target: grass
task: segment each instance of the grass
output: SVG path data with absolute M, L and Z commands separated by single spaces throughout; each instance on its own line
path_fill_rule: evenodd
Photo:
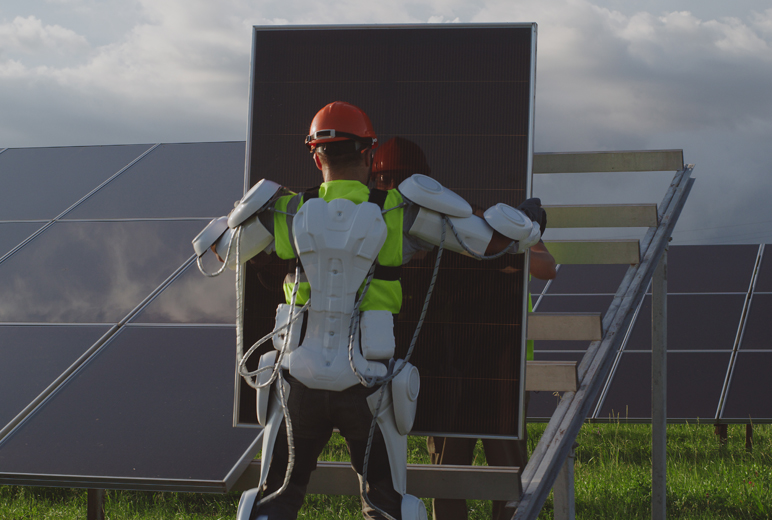
M 745 425 L 729 425 L 728 442 L 722 446 L 714 434 L 712 425 L 681 424 L 668 426 L 668 457 L 667 514 L 671 519 L 772 519 L 772 425 L 754 425 L 754 448 L 751 452 L 745 450 Z M 650 426 L 643 424 L 585 424 L 577 440 L 575 467 L 576 512 L 579 519 L 650 518 L 651 482 Z M 235 518 L 238 494 L 217 495 L 120 491 L 109 491 L 106 496 L 106 517 L 112 520 L 222 520 Z M 0 486 L 0 520 L 86 519 L 86 494 L 85 490 Z M 308 495 L 299 519 L 352 520 L 361 518 L 359 497 Z M 429 463 L 424 438 L 410 438 L 409 461 L 415 463 Z M 335 436 L 323 456 L 326 460 L 345 460 L 347 455 L 343 440 Z M 490 502 L 469 501 L 470 520 L 490 519 Z M 532 449 L 544 429 L 545 424 L 530 424 L 529 435 Z M 553 518 L 551 496 L 543 508 L 540 519 Z M 479 445 L 475 463 L 484 463 L 484 455 Z

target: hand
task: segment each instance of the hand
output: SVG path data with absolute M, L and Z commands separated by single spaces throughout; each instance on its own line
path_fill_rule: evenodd
M 216 257 L 220 262 L 224 262 L 224 259 L 220 257 L 216 250 L 216 244 L 213 244 L 210 248 L 213 253 L 214 253 Z
M 540 234 L 543 234 L 547 226 L 547 216 L 546 212 L 542 207 L 540 198 L 530 198 L 523 202 L 518 208 L 519 210 L 523 212 L 534 222 L 538 223 L 540 228 Z

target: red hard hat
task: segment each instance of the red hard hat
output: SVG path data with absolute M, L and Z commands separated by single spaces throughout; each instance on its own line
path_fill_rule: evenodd
M 309 134 L 306 138 L 306 144 L 312 152 L 318 144 L 347 140 L 365 141 L 367 145 L 373 148 L 377 146 L 377 137 L 374 131 L 370 120 L 366 113 L 357 107 L 345 102 L 337 101 L 327 105 L 316 114 L 310 126 Z
M 415 143 L 407 139 L 397 136 L 384 143 L 376 152 L 373 159 L 372 175 L 385 174 L 390 174 L 403 180 L 413 174 L 418 173 L 426 175 L 430 175 L 431 169 L 421 148 Z

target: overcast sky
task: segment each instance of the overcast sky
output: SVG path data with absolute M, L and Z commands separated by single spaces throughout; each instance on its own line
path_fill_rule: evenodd
M 675 233 L 675 244 L 772 242 L 772 25 L 772 9 L 768 0 L 661 0 L 639 1 L 607 0 L 491 1 L 415 0 L 313 2 L 308 0 L 4 0 L 0 5 L 0 148 L 75 145 L 245 140 L 251 26 L 270 24 L 343 24 L 452 22 L 535 22 L 539 23 L 535 148 L 542 152 L 682 148 L 686 163 L 695 163 L 695 185 Z M 593 202 L 659 202 L 673 174 L 644 176 L 597 176 L 580 181 L 560 176 L 536 179 L 534 190 L 546 203 Z

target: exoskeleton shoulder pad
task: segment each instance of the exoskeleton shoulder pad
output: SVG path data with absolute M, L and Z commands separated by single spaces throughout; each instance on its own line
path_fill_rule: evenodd
M 262 179 L 257 183 L 247 192 L 228 217 L 228 226 L 233 230 L 250 217 L 264 208 L 282 186 L 270 180 Z
M 398 190 L 405 198 L 417 205 L 451 217 L 470 217 L 473 212 L 470 204 L 457 194 L 444 186 L 434 179 L 422 174 L 414 174 L 399 185 Z
M 503 235 L 513 240 L 521 241 L 527 239 L 531 234 L 533 227 L 533 223 L 524 212 L 503 203 L 499 203 L 487 210 L 484 214 L 485 219 L 491 227 Z

